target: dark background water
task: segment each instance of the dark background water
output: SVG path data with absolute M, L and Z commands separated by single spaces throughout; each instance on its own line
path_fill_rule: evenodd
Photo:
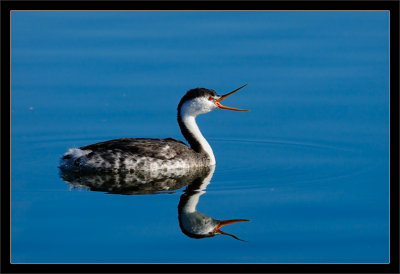
M 294 263 L 387 263 L 389 256 L 389 47 L 389 12 L 381 11 L 143 11 L 64 11 L 13 11 L 11 15 L 11 259 L 13 263 L 81 262 L 130 263 L 231 262 Z M 252 221 L 227 226 L 224 230 L 246 241 L 239 241 L 225 235 L 201 239 L 188 238 L 179 228 L 177 206 L 185 187 L 155 195 L 119 195 L 73 187 L 59 177 L 58 160 L 67 149 L 119 137 L 171 137 L 183 140 L 176 122 L 176 105 L 186 91 L 195 87 L 207 87 L 224 94 L 246 83 L 250 85 L 225 101 L 228 106 L 251 109 L 247 114 L 220 110 L 198 117 L 199 126 L 213 148 L 217 162 L 216 170 L 197 207 L 199 211 L 217 219 L 245 218 Z

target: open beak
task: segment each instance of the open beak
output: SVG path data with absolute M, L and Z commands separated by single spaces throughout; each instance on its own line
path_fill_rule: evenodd
M 218 99 L 215 102 L 215 104 L 218 108 L 223 109 L 238 111 L 248 111 L 250 110 L 241 109 L 230 107 L 224 106 L 219 103 L 221 101 L 228 97 L 234 93 L 238 91 L 244 87 L 248 85 L 246 84 L 241 87 L 229 93 L 222 96 Z
M 220 221 L 218 225 L 215 227 L 215 231 L 218 233 L 231 236 L 232 237 L 238 240 L 243 241 L 234 235 L 230 234 L 220 230 L 221 227 L 225 225 L 232 224 L 240 222 L 244 222 L 249 221 L 251 220 L 243 219 L 235 219 L 231 220 L 226 220 Z

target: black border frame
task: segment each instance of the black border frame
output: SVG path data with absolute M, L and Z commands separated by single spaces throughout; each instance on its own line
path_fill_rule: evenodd
M 1 273 L 79 273 L 124 273 L 128 272 L 191 273 L 221 272 L 228 273 L 265 273 L 269 272 L 288 273 L 377 273 L 399 273 L 399 173 L 399 23 L 399 0 L 391 1 L 249 1 L 245 2 L 237 1 L 221 1 L 217 2 L 205 1 L 111 1 L 1 1 L 1 55 L 2 59 L 1 68 L 1 127 L 1 182 L 1 238 L 3 243 L 1 247 Z M 134 10 L 277 10 L 390 10 L 390 16 L 390 179 L 390 264 L 384 264 L 273 264 L 110 264 L 10 264 L 10 246 L 4 243 L 9 242 L 10 230 L 10 185 L 6 182 L 10 182 L 10 75 L 10 10 L 126 10 Z

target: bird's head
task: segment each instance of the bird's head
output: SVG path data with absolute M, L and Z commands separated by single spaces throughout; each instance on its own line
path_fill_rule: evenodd
M 245 219 L 217 220 L 202 213 L 195 211 L 197 212 L 180 212 L 179 217 L 178 215 L 180 227 L 183 233 L 192 238 L 206 238 L 213 237 L 220 234 L 230 236 L 238 240 L 243 241 L 236 236 L 232 234 L 222 231 L 221 228 L 226 225 L 233 224 L 241 222 L 247 222 L 251 220 Z
M 197 116 L 197 115 L 210 112 L 218 108 L 223 109 L 238 111 L 247 111 L 249 110 L 235 108 L 231 107 L 223 106 L 220 102 L 229 96 L 246 86 L 247 84 L 239 88 L 222 96 L 217 94 L 214 90 L 202 88 L 198 88 L 189 90 L 182 98 L 178 106 L 178 112 L 184 114 L 192 116 Z
M 227 220 L 217 221 L 218 225 L 214 227 L 212 231 L 209 232 L 209 235 L 212 236 L 219 234 L 227 235 L 232 237 L 238 240 L 242 240 L 240 239 L 234 235 L 223 231 L 220 228 L 225 225 L 232 224 L 240 222 L 247 222 L 251 220 L 243 219 L 233 219 L 231 220 Z

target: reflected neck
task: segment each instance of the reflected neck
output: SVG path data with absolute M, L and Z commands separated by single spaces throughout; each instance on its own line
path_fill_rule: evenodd
M 209 185 L 212 178 L 215 170 L 215 166 L 210 166 L 209 172 L 208 172 L 207 176 L 199 178 L 190 183 L 181 198 L 178 206 L 179 212 L 186 213 L 196 213 L 197 209 L 196 208 L 200 198 L 200 196 L 204 194 L 207 187 Z

